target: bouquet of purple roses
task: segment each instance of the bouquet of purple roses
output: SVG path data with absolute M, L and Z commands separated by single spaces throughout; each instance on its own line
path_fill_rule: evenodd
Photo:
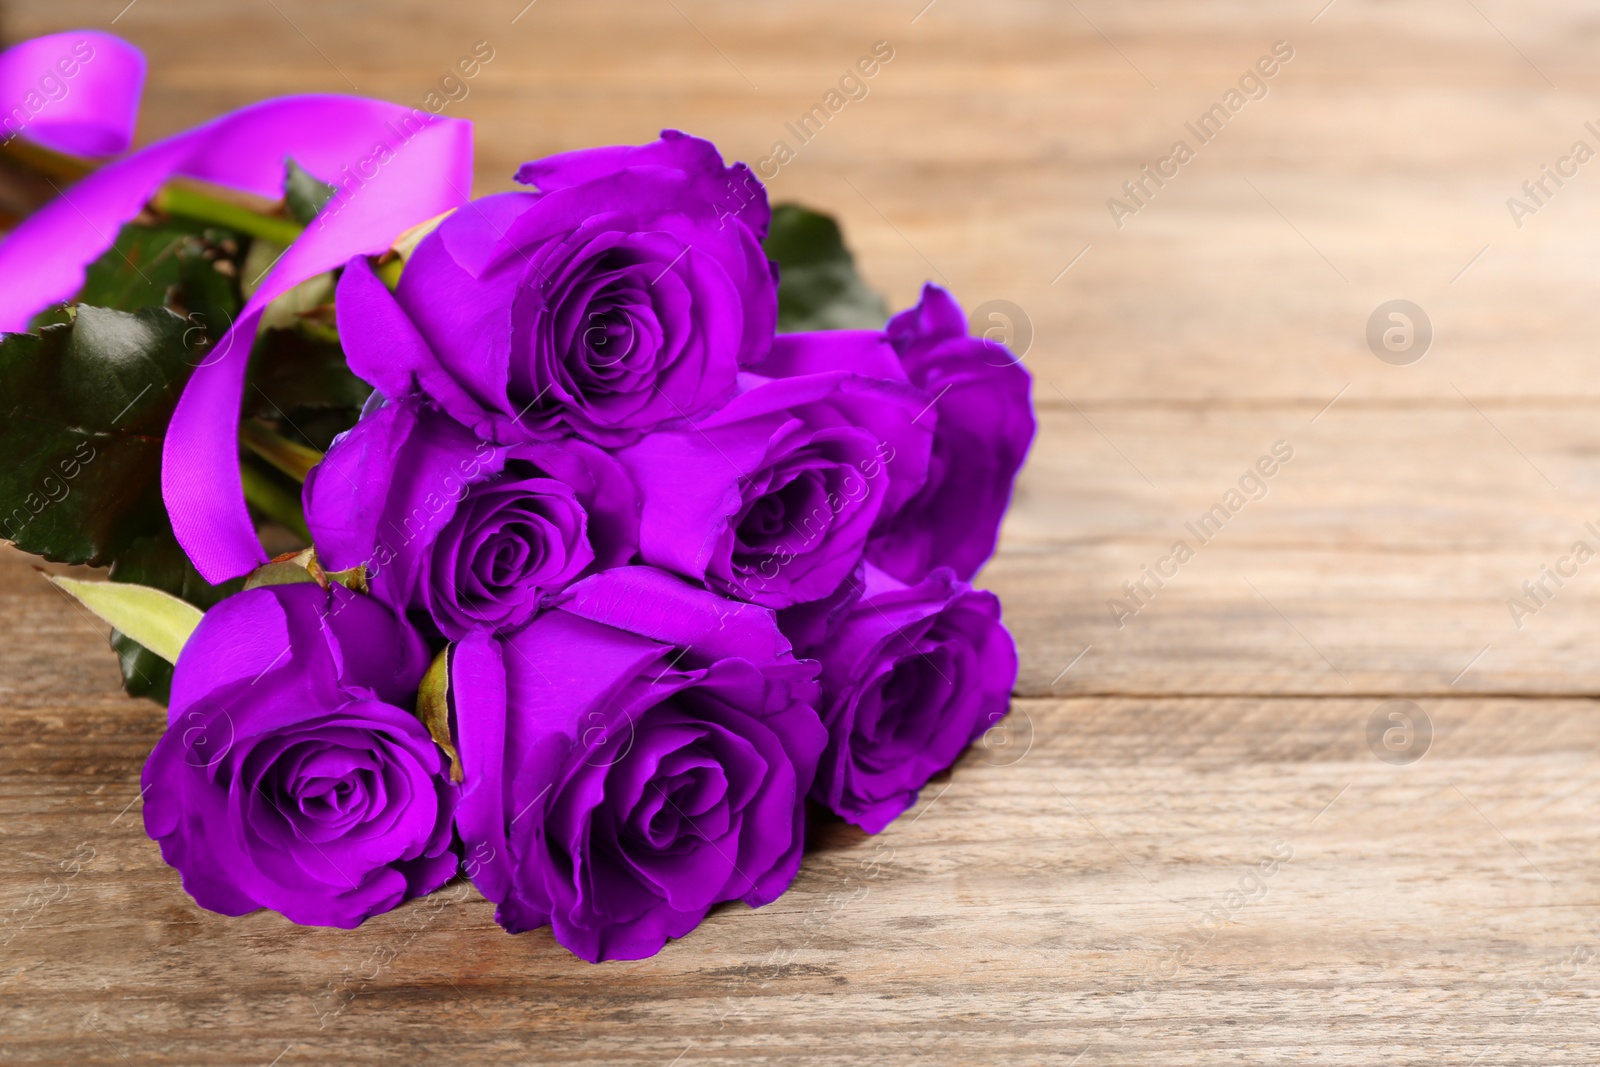
M 471 199 L 471 126 L 430 112 L 345 96 L 268 100 L 128 155 L 144 60 L 120 39 L 87 31 L 32 40 L 0 56 L 0 188 L 0 398 L 0 536 L 51 561 L 109 567 L 109 582 L 54 579 L 111 624 L 127 690 L 168 704 L 168 724 L 143 773 L 145 827 L 198 905 L 229 915 L 270 907 L 297 923 L 349 927 L 466 874 L 512 933 L 546 926 L 586 960 L 645 958 L 694 928 L 717 902 L 772 902 L 797 876 L 808 814 L 827 810 L 875 834 L 913 803 L 920 788 L 1006 713 L 1018 662 L 995 597 L 968 584 L 989 556 L 1034 429 L 1027 373 L 1001 345 L 971 335 L 956 301 L 935 285 L 892 319 L 858 277 L 832 220 L 795 206 L 770 207 L 762 183 L 707 142 L 670 130 L 650 144 L 574 151 L 521 166 L 518 191 Z

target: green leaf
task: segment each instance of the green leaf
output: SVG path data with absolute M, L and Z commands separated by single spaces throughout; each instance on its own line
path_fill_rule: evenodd
M 182 598 L 202 609 L 207 609 L 243 587 L 243 579 L 236 579 L 214 586 L 202 579 L 170 531 L 135 541 L 112 565 L 109 574 L 110 581 L 150 586 Z M 164 705 L 169 702 L 172 665 L 119 631 L 113 633 L 111 643 L 120 656 L 124 689 L 132 696 L 150 698 Z
M 182 247 L 202 248 L 198 228 L 194 223 L 172 220 L 149 226 L 124 225 L 112 247 L 89 265 L 78 301 L 96 306 L 132 310 L 142 307 L 166 305 L 169 289 L 181 283 L 181 268 L 177 253 Z
M 242 294 L 247 298 L 252 297 L 272 268 L 287 250 L 288 245 L 257 238 L 251 242 L 240 268 L 241 272 L 240 281 Z
M 334 279 L 332 273 L 324 273 L 305 280 L 297 284 L 271 301 L 261 317 L 262 329 L 297 329 L 305 316 L 320 309 L 332 308 L 335 295 Z
M 264 330 L 254 348 L 244 403 L 244 414 L 262 420 L 281 438 L 324 453 L 338 435 L 349 430 L 355 423 L 372 389 L 350 371 L 340 346 L 312 337 L 302 330 Z
M 313 339 L 296 330 L 268 330 L 258 339 L 253 355 L 246 406 L 252 413 L 271 419 L 280 419 L 298 409 L 315 408 L 343 408 L 358 413 L 372 392 L 371 387 L 350 372 L 343 350 L 337 345 Z
M 85 283 L 75 300 L 83 304 L 130 311 L 144 307 L 167 306 L 182 314 L 197 311 L 196 322 L 211 328 L 213 341 L 229 326 L 239 307 L 237 279 L 241 241 L 236 234 L 182 219 L 168 219 L 149 224 L 128 224 L 120 230 L 115 245 L 87 267 Z
M 95 614 L 122 633 L 170 663 L 175 663 L 184 644 L 204 615 L 198 608 L 163 591 L 146 586 L 112 582 L 86 582 L 60 576 L 48 576 L 51 582 L 76 598 Z
M 321 454 L 330 449 L 335 439 L 355 425 L 372 388 L 350 373 L 340 349 L 289 331 L 268 331 L 257 341 L 243 404 L 245 421 L 258 420 L 280 438 Z M 296 473 L 295 481 L 304 480 Z M 242 425 L 241 437 L 247 433 Z
M 117 652 L 125 692 L 132 697 L 150 699 L 164 706 L 170 704 L 173 665 L 121 632 L 113 629 L 110 640 L 113 650 Z
M 830 217 L 791 203 L 774 206 L 771 227 L 764 245 L 767 255 L 780 266 L 778 332 L 844 329 L 881 329 L 887 320 L 889 312 L 883 299 L 866 285 L 857 272 L 852 255 L 845 246 L 837 223 Z
M 208 230 L 206 246 L 180 245 L 177 254 L 179 265 L 179 289 L 171 305 L 201 330 L 208 344 L 215 345 L 232 325 L 243 302 L 239 284 L 240 262 L 240 241 L 222 231 Z
M 51 306 L 36 314 L 30 322 L 28 331 L 35 333 L 41 332 L 45 327 L 55 325 L 69 325 L 72 321 L 72 311 L 70 305 L 64 303 Z
M 286 177 L 284 191 L 284 202 L 289 216 L 302 225 L 308 225 L 336 194 L 336 186 L 322 181 L 304 169 L 294 159 L 288 159 L 286 166 Z
M 242 589 L 244 580 L 236 578 L 216 586 L 206 582 L 189 560 L 173 535 L 169 531 L 141 539 L 120 555 L 108 572 L 111 581 L 151 586 L 178 597 L 204 610 Z
M 201 358 L 198 334 L 185 319 L 164 308 L 149 308 L 131 313 L 79 305 L 71 325 L 50 326 L 41 333 L 0 335 L 0 537 L 14 541 L 19 548 L 59 563 L 106 565 L 137 538 L 168 529 L 159 486 L 161 455 L 167 424 L 184 385 Z

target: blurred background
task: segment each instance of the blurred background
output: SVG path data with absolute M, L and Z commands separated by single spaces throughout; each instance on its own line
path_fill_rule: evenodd
M 1600 312 L 1591 294 L 1600 266 L 1588 252 L 1600 187 L 1583 166 L 1536 204 L 1522 188 L 1586 140 L 1594 151 L 1591 48 L 1600 35 L 1600 7 L 1469 0 L 1278 3 L 711 3 L 701 0 L 339 3 L 136 0 L 130 4 L 7 1 L 0 25 L 8 41 L 77 25 L 115 29 L 146 50 L 151 66 L 140 137 L 150 142 L 262 97 L 303 91 L 360 92 L 475 121 L 479 193 L 508 188 L 519 161 L 592 144 L 645 142 L 666 126 L 692 131 L 763 171 L 773 201 L 796 200 L 838 216 L 865 276 L 900 309 L 927 279 L 950 287 L 980 326 L 1010 340 L 1034 371 L 1043 431 L 990 582 L 1027 616 L 1023 692 L 1340 690 L 1448 689 L 1475 653 L 1473 688 L 1520 692 L 1532 676 L 1581 692 L 1600 685 L 1600 666 L 1576 640 L 1595 593 L 1575 586 L 1532 626 L 1515 627 L 1505 601 L 1597 518 L 1586 359 Z M 1292 464 L 1133 621 L 1107 603 L 1157 559 L 1279 439 L 1296 451 Z M 1374 357 L 1365 337 L 1369 316 L 1393 298 L 1419 305 L 1434 335 L 1423 357 L 1400 367 Z M 808 141 L 798 122 L 875 50 L 887 59 Z M 1088 644 L 1097 648 L 1051 689 L 1059 671 Z M 1270 598 L 1326 656 L 1283 625 Z M 472 79 L 456 68 L 487 55 Z

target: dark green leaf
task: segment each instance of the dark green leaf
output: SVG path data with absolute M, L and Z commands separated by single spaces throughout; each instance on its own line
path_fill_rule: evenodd
M 178 251 L 184 245 L 201 246 L 197 227 L 192 223 L 170 220 L 151 226 L 128 225 L 123 227 L 112 247 L 89 265 L 78 301 L 95 306 L 133 310 L 141 307 L 165 305 L 169 290 L 180 282 Z
M 185 244 L 178 248 L 179 286 L 173 302 L 180 314 L 185 314 L 204 336 L 206 343 L 215 345 L 231 326 L 242 304 L 238 275 L 240 268 L 238 255 L 228 256 L 227 249 L 237 250 L 239 241 L 224 242 L 222 247 Z
M 119 631 L 113 630 L 111 636 L 111 647 L 118 653 L 124 691 L 130 696 L 148 698 L 164 706 L 169 704 L 173 666 Z
M 354 426 L 359 416 L 359 409 L 347 408 L 302 409 L 292 413 L 292 422 L 288 419 L 280 419 L 270 423 L 276 432 L 294 442 L 303 444 L 324 453 L 330 449 L 334 440 Z
M 13 540 L 20 548 L 58 562 L 106 565 L 138 538 L 168 528 L 159 488 L 161 451 L 168 420 L 193 367 L 201 361 L 200 339 L 186 320 L 160 307 L 130 313 L 79 305 L 72 325 L 50 326 L 41 333 L 0 335 L 0 538 Z
M 69 304 L 58 304 L 45 309 L 34 316 L 29 325 L 29 332 L 41 332 L 46 326 L 69 324 L 72 320 Z
M 284 196 L 285 206 L 290 217 L 304 225 L 309 225 L 316 215 L 336 194 L 336 187 L 320 180 L 290 159 L 287 163 Z
M 372 391 L 371 387 L 349 371 L 341 346 L 313 338 L 299 330 L 271 329 L 263 332 L 253 351 L 245 407 L 247 412 L 269 419 L 294 418 L 297 412 L 305 409 L 338 408 L 358 413 Z
M 235 234 L 176 217 L 149 224 L 128 224 L 121 229 L 114 246 L 87 267 L 85 282 L 76 301 L 95 306 L 131 310 L 149 306 L 169 306 L 182 310 L 205 300 L 188 296 L 186 290 L 197 288 L 215 300 L 225 300 L 237 309 L 237 262 L 242 242 Z
M 238 283 L 239 263 L 245 242 L 234 233 L 176 217 L 149 224 L 134 223 L 123 226 L 114 245 L 86 269 L 85 283 L 76 301 L 93 306 L 132 311 L 144 307 L 166 306 L 185 316 L 194 312 L 193 324 L 202 326 L 214 342 L 231 323 L 241 303 Z M 34 330 L 50 322 L 66 321 L 61 308 L 36 319 Z
M 885 301 L 867 286 L 857 272 L 852 255 L 844 245 L 838 224 L 831 218 L 791 203 L 774 206 L 771 228 L 764 244 L 767 255 L 780 266 L 778 332 L 791 332 L 838 329 L 880 329 L 888 319 Z
M 163 532 L 138 539 L 119 556 L 108 573 L 109 580 L 153 587 L 174 595 L 204 610 L 243 588 L 243 578 L 238 578 L 216 586 L 207 583 L 191 563 L 170 531 Z
M 270 329 L 263 332 L 254 349 L 243 412 L 267 421 L 277 433 L 289 440 L 325 452 L 335 437 L 353 427 L 372 388 L 350 372 L 341 348 L 296 329 Z

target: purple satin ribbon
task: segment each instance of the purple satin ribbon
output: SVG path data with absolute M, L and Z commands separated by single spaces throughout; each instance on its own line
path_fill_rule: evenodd
M 468 121 L 439 118 L 394 104 L 345 96 L 296 96 L 256 103 L 92 172 L 22 224 L 0 244 L 0 331 L 24 331 L 34 313 L 70 297 L 82 286 L 86 266 L 111 246 L 122 224 L 134 217 L 169 176 L 184 175 L 274 198 L 280 195 L 287 157 L 341 188 L 335 199 L 275 265 L 188 383 L 169 426 L 163 453 L 162 492 L 176 536 L 201 574 L 213 583 L 242 574 L 267 560 L 245 506 L 238 462 L 237 431 L 249 354 L 262 313 L 271 301 L 305 279 L 333 269 L 355 256 L 383 252 L 403 230 L 466 202 L 472 182 L 472 129 Z
M 78 30 L 31 39 L 0 53 L 0 142 L 19 136 L 62 152 L 94 156 L 119 154 L 132 143 L 146 67 L 142 53 L 121 39 L 98 31 Z

